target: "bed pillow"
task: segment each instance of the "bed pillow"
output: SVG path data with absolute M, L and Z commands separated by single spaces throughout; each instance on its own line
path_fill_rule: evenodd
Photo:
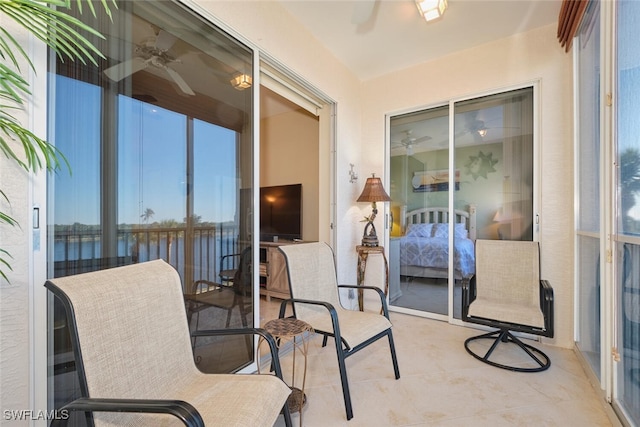
M 432 237 L 432 228 L 434 224 L 429 223 L 423 224 L 425 223 L 419 223 L 417 224 L 408 224 L 406 232 L 406 236 L 415 237 Z
M 461 223 L 457 223 L 456 225 L 455 223 L 455 235 L 454 233 L 455 238 L 468 238 L 468 231 L 466 228 L 465 224 Z
M 449 225 L 446 223 L 437 223 L 439 224 L 434 224 L 433 229 L 433 237 L 440 238 L 448 238 L 449 232 L 448 234 L 448 229 Z

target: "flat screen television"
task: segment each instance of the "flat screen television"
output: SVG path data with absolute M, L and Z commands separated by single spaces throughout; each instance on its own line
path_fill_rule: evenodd
M 265 187 L 260 187 L 260 241 L 287 240 L 302 239 L 302 184 L 293 184 L 291 185 L 285 185 Z

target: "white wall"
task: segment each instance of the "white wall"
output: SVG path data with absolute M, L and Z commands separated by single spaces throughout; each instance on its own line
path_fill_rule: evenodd
M 556 25 L 550 25 L 545 27 L 494 42 L 365 82 L 361 104 L 363 108 L 362 140 L 368 143 L 367 157 L 362 161 L 375 170 L 380 169 L 384 159 L 384 118 L 387 113 L 437 104 L 456 98 L 483 93 L 539 80 L 539 138 L 541 153 L 541 183 L 540 230 L 542 277 L 551 281 L 555 294 L 555 338 L 550 342 L 563 347 L 573 347 L 573 164 L 572 131 L 572 56 L 563 52 L 556 38 Z

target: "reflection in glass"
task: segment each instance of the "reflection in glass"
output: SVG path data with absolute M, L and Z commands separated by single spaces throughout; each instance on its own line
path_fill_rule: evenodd
M 640 108 L 636 94 L 640 88 L 640 48 L 634 35 L 640 16 L 640 3 L 629 1 L 616 2 L 617 8 L 617 26 L 616 80 L 618 88 L 616 131 L 617 137 L 616 153 L 617 161 L 617 229 L 615 230 L 618 267 L 616 280 L 617 320 L 617 348 L 621 361 L 615 365 L 617 376 L 616 402 L 621 406 L 630 418 L 630 424 L 640 424 L 640 170 L 640 142 L 638 138 L 640 130 L 637 119 Z
M 394 222 L 399 223 L 393 228 L 391 245 L 398 255 L 391 254 L 391 262 L 398 260 L 400 273 L 400 282 L 391 284 L 390 304 L 398 307 L 444 315 L 448 314 L 448 218 L 446 214 L 448 209 L 449 177 L 448 160 L 449 156 L 448 105 L 391 118 L 391 135 L 390 184 L 391 209 L 394 214 Z
M 578 209 L 577 228 L 578 238 L 576 242 L 579 304 L 578 310 L 579 316 L 577 346 L 599 379 L 601 372 L 601 352 L 600 333 L 601 327 L 600 304 L 601 299 L 600 272 L 600 207 L 601 201 L 600 178 L 600 104 L 599 99 L 600 67 L 600 25 L 599 6 L 597 2 L 590 2 L 585 13 L 584 22 L 589 23 L 581 28 L 574 48 L 577 52 L 579 81 L 578 100 L 579 133 L 578 146 L 576 151 L 578 158 L 577 167 Z
M 51 179 L 50 255 L 49 274 L 56 277 L 161 258 L 177 269 L 187 295 L 199 294 L 198 305 L 188 305 L 191 328 L 206 329 L 253 325 L 252 288 L 242 270 L 250 270 L 250 257 L 239 256 L 251 241 L 251 229 L 241 226 L 240 202 L 248 213 L 252 210 L 252 85 L 232 85 L 235 75 L 252 76 L 252 52 L 174 2 L 137 1 L 121 3 L 111 19 L 98 15 L 98 28 L 107 38 L 95 41 L 106 57 L 97 68 L 73 62 L 56 62 L 52 75 L 50 140 L 66 155 L 73 174 L 59 173 Z M 65 317 L 58 304 L 52 301 L 50 313 L 50 407 L 55 408 L 79 395 Z M 241 336 L 230 340 L 222 338 L 194 341 L 194 351 L 199 368 L 206 372 L 232 372 L 253 360 L 253 349 Z M 215 294 L 229 294 L 232 305 L 205 296 L 220 285 L 221 259 L 234 260 L 223 268 L 237 271 L 225 283 L 231 287 Z
M 534 232 L 533 209 L 533 87 L 516 90 L 455 103 L 453 112 L 444 106 L 391 118 L 391 209 L 396 225 L 391 233 L 392 247 L 398 246 L 400 284 L 390 298 L 394 306 L 448 315 L 449 287 L 453 288 L 453 317 L 461 318 L 461 280 L 474 274 L 474 239 L 532 240 Z M 449 114 L 454 118 L 453 141 L 449 141 Z M 453 265 L 449 266 L 450 252 L 449 233 L 453 233 Z M 451 145 L 455 149 L 453 162 L 454 170 L 449 169 Z M 449 269 L 453 271 L 454 283 L 448 284 Z M 453 190 L 453 212 L 450 211 L 449 198 Z

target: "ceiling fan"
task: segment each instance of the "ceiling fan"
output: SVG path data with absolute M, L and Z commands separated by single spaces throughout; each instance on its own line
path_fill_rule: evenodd
M 425 142 L 432 139 L 430 136 L 425 136 L 417 138 L 413 136 L 413 131 L 409 129 L 404 131 L 406 136 L 401 140 L 399 141 L 392 141 L 392 148 L 405 147 L 407 155 L 413 155 L 413 149 L 415 145 Z
M 164 71 L 176 84 L 181 91 L 188 95 L 196 95 L 179 73 L 169 66 L 173 63 L 181 63 L 180 59 L 169 53 L 169 51 L 176 42 L 177 37 L 167 32 L 152 26 L 154 31 L 154 35 L 147 38 L 140 43 L 135 45 L 134 52 L 136 56 L 104 70 L 105 75 L 112 80 L 117 82 L 129 76 L 150 66 Z
M 489 130 L 494 129 L 499 129 L 504 131 L 506 129 L 520 129 L 520 127 L 514 126 L 515 127 L 501 126 L 487 126 L 486 122 L 477 118 L 477 111 L 468 112 L 464 117 L 464 123 L 461 130 L 455 133 L 455 138 L 459 138 L 469 133 L 473 138 L 475 143 L 482 143 L 487 135 Z M 503 120 L 500 116 L 499 121 Z M 495 119 L 490 121 L 495 121 Z
M 356 25 L 360 25 L 364 24 L 372 17 L 377 0 L 362 0 L 355 3 L 353 13 L 351 19 L 352 24 Z

